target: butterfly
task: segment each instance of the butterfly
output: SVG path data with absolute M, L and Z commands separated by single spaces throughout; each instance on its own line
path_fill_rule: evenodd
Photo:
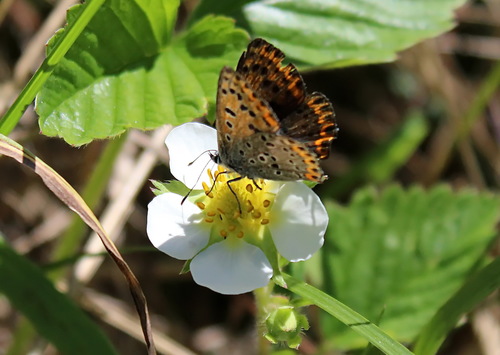
M 211 156 L 213 161 L 251 179 L 259 178 L 279 181 L 308 180 L 320 183 L 327 179 L 318 162 L 329 155 L 331 142 L 337 137 L 338 129 L 332 104 L 324 94 L 317 92 L 307 93 L 305 84 L 299 72 L 293 64 L 281 65 L 285 56 L 282 51 L 263 39 L 257 38 L 252 41 L 239 60 L 236 70 L 226 67 L 222 69 L 219 77 L 216 107 L 216 123 L 218 147 L 218 153 Z

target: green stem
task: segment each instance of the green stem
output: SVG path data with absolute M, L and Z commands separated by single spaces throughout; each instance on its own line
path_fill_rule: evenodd
M 481 117 L 481 113 L 492 97 L 497 91 L 500 84 L 500 61 L 498 61 L 480 87 L 470 106 L 464 116 L 462 121 L 463 123 L 459 129 L 457 140 L 459 141 L 464 139 L 469 133 L 474 123 Z
M 410 112 L 403 122 L 395 131 L 390 138 L 380 144 L 364 157 L 360 158 L 356 164 L 344 175 L 334 180 L 332 184 L 325 184 L 319 187 L 322 195 L 333 197 L 344 194 L 357 184 L 365 182 L 383 183 L 391 178 L 397 169 L 401 167 L 415 151 L 428 134 L 428 126 L 424 117 L 418 112 Z
M 105 0 L 93 0 L 82 6 L 82 10 L 77 19 L 64 30 L 54 48 L 47 56 L 40 67 L 36 72 L 22 91 L 14 103 L 9 109 L 2 120 L 0 120 L 0 133 L 7 136 L 12 131 L 19 121 L 22 115 L 38 93 L 45 82 L 50 76 L 57 65 L 62 59 L 84 29 L 103 4 Z
M 270 282 L 267 286 L 257 289 L 253 291 L 255 299 L 256 307 L 256 325 L 258 340 L 258 348 L 257 353 L 260 355 L 266 355 L 270 354 L 271 346 L 270 342 L 264 337 L 264 332 L 263 325 L 269 312 L 268 306 L 271 300 L 271 293 L 274 283 Z
M 349 327 L 354 331 L 366 338 L 371 344 L 386 354 L 408 355 L 412 354 L 408 349 L 401 344 L 390 337 L 378 327 L 367 319 L 344 304 L 332 297 L 308 284 L 294 278 L 289 275 L 282 273 L 285 284 L 279 285 L 296 294 L 310 301 L 317 306 L 330 314 Z
M 25 110 L 33 101 L 43 85 L 50 76 L 55 67 L 62 59 L 84 29 L 103 4 L 105 0 L 94 0 L 82 6 L 83 10 L 75 21 L 65 29 L 54 48 L 47 56 L 40 67 L 33 76 L 24 88 L 14 103 L 0 121 L 0 133 L 7 135 L 15 128 Z M 34 333 L 31 325 L 26 321 L 22 321 L 14 334 L 12 342 L 12 347 L 8 350 L 8 354 L 16 354 L 25 353 L 22 349 L 19 353 L 19 343 L 26 344 L 31 344 L 26 338 L 32 338 Z

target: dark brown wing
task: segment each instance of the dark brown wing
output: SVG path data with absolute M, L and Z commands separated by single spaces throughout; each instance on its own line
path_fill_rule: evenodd
M 280 134 L 293 138 L 306 144 L 309 149 L 316 153 L 319 159 L 324 159 L 328 157 L 331 143 L 337 136 L 338 128 L 335 118 L 335 114 L 331 102 L 322 93 L 316 92 L 307 96 L 303 104 L 292 113 L 286 117 L 280 120 Z
M 293 63 L 282 67 L 282 62 L 285 57 L 283 52 L 261 38 L 256 38 L 248 46 L 247 51 L 243 53 L 238 63 L 237 72 L 241 73 L 256 93 L 270 104 L 276 115 L 280 119 L 287 116 L 302 104 L 306 95 L 306 88 L 303 80 Z

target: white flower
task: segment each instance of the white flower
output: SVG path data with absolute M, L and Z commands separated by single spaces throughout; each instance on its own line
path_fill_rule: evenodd
M 322 246 L 328 221 L 326 210 L 318 197 L 310 188 L 299 182 L 277 182 L 259 179 L 255 181 L 245 178 L 230 183 L 234 195 L 228 187 L 228 181 L 240 175 L 228 173 L 224 167 L 217 167 L 211 160 L 209 154 L 201 154 L 208 150 L 217 151 L 216 132 L 213 128 L 197 123 L 188 123 L 172 129 L 165 142 L 170 152 L 170 168 L 173 175 L 188 187 L 197 189 L 181 204 L 183 197 L 172 192 L 163 193 L 155 197 L 148 206 L 147 233 L 154 246 L 172 257 L 183 260 L 191 259 L 190 268 L 195 282 L 222 294 L 239 294 L 266 286 L 273 274 L 273 268 L 278 268 L 275 250 L 291 262 L 307 260 Z M 209 174 L 203 173 L 206 168 Z

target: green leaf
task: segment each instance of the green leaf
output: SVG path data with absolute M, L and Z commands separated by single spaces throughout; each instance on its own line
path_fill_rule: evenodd
M 52 343 L 62 354 L 73 354 L 77 348 L 78 354 L 116 354 L 115 350 L 101 331 L 80 308 L 75 305 L 68 297 L 56 290 L 52 284 L 36 266 L 23 257 L 17 254 L 0 238 L 0 292 L 6 296 L 13 306 L 27 317 L 41 335 Z
M 315 288 L 288 275 L 282 274 L 287 285 L 280 285 L 302 297 L 307 299 L 339 320 L 350 327 L 354 331 L 358 334 L 369 340 L 371 344 L 387 354 L 397 354 L 401 355 L 408 354 L 412 354 L 409 350 L 386 334 L 377 326 L 341 302 Z
M 37 94 L 48 78 L 51 76 L 54 69 L 71 47 L 76 39 L 81 33 L 106 0 L 93 0 L 79 15 L 75 21 L 67 25 L 62 35 L 58 37 L 58 41 L 54 46 L 54 50 L 49 53 L 28 83 L 22 90 L 18 97 L 8 110 L 4 117 L 0 118 L 0 134 L 8 136 L 14 128 L 27 108 L 35 98 Z
M 173 180 L 165 182 L 155 181 L 157 180 L 150 180 L 154 187 L 152 192 L 157 196 L 168 192 L 177 194 L 183 196 L 187 195 L 189 192 L 189 188 L 187 187 L 181 182 L 177 180 Z
M 94 17 L 47 81 L 36 100 L 36 109 L 40 117 L 40 126 L 43 133 L 50 136 L 60 136 L 73 145 L 81 145 L 98 138 L 105 138 L 121 134 L 126 128 L 152 129 L 167 123 L 179 124 L 207 114 L 208 108 L 215 101 L 217 81 L 220 69 L 235 62 L 248 41 L 245 31 L 234 29 L 234 21 L 226 18 L 206 17 L 197 23 L 181 36 L 173 40 L 171 38 L 179 1 L 148 0 L 113 0 L 107 2 Z M 72 22 L 84 5 L 71 8 L 68 14 L 68 23 Z M 48 44 L 49 53 L 57 40 L 58 34 Z
M 311 65 L 338 67 L 362 64 L 385 62 L 394 60 L 397 52 L 409 47 L 424 39 L 438 35 L 452 28 L 453 10 L 464 3 L 464 0 L 442 0 L 438 1 L 420 0 L 372 0 L 354 1 L 348 0 L 326 1 L 311 0 L 239 1 L 204 0 L 193 15 L 192 21 L 208 13 L 220 14 L 237 18 L 238 24 L 249 30 L 253 37 L 264 37 L 283 51 L 291 58 Z
M 500 205 L 498 197 L 466 190 L 455 193 L 443 185 L 428 191 L 415 187 L 406 191 L 399 187 L 394 186 L 385 190 L 379 195 L 372 189 L 366 189 L 357 193 L 349 205 L 344 208 L 330 202 L 327 207 L 331 221 L 322 253 L 323 267 L 323 289 L 327 292 L 373 321 L 380 319 L 380 327 L 399 341 L 410 343 L 435 313 L 460 286 L 478 264 L 483 261 L 485 251 L 495 235 L 495 226 L 500 216 Z M 335 334 L 334 345 L 345 348 L 364 346 L 362 340 L 337 322 L 326 316 L 323 323 L 326 334 Z
M 439 347 L 445 338 L 446 334 L 454 328 L 462 315 L 469 312 L 493 292 L 500 288 L 500 257 L 492 262 L 468 280 L 452 298 L 440 309 L 426 326 L 419 337 L 415 347 L 415 354 L 420 355 L 432 354 L 437 353 Z

